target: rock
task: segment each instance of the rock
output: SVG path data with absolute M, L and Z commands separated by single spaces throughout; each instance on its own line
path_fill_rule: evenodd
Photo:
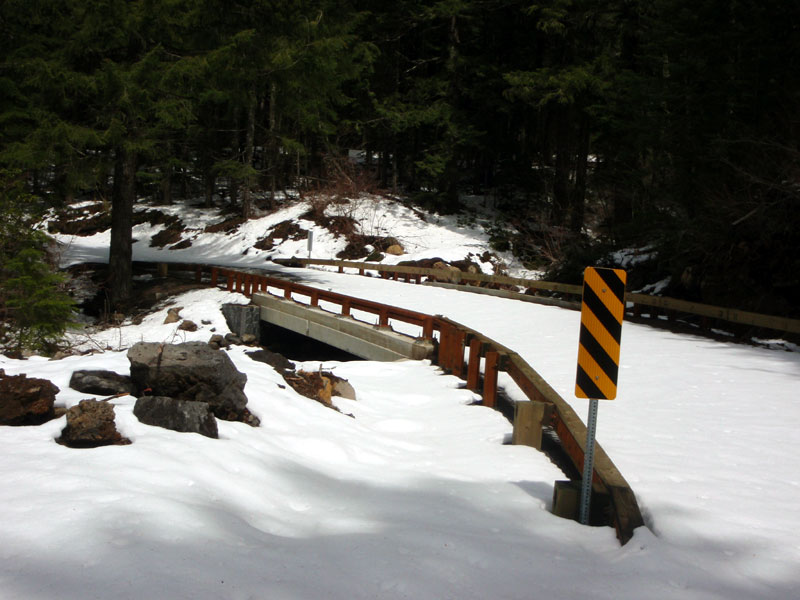
M 385 253 L 390 255 L 399 256 L 405 254 L 404 250 L 402 246 L 398 244 L 394 244 L 385 249 Z
M 192 321 L 187 319 L 182 321 L 178 327 L 178 330 L 192 332 L 197 331 L 198 327 L 196 323 Z
M 381 262 L 384 258 L 384 254 L 377 250 L 375 250 L 369 254 L 366 259 L 366 261 L 371 262 Z
M 246 333 L 240 336 L 243 344 L 248 345 L 252 345 L 256 343 L 257 339 L 258 338 L 254 335 L 249 333 Z
M 75 390 L 85 393 L 103 396 L 110 396 L 120 394 L 131 394 L 133 391 L 133 386 L 130 377 L 117 374 L 117 373 L 105 370 L 79 370 L 73 372 L 69 383 L 69 387 Z
M 66 413 L 67 423 L 61 433 L 61 437 L 56 440 L 60 444 L 75 448 L 90 448 L 111 445 L 124 445 L 132 443 L 128 439 L 123 437 L 116 429 L 114 407 L 108 402 L 93 400 L 82 400 L 79 404 L 68 409 Z
M 208 341 L 208 345 L 213 348 L 218 350 L 222 348 L 227 347 L 230 345 L 221 334 L 213 334 Z
M 227 354 L 202 342 L 190 342 L 172 345 L 142 342 L 134 345 L 127 353 L 131 366 L 131 376 L 137 398 L 147 389 L 152 396 L 167 396 L 177 399 L 207 402 L 216 417 L 228 420 L 240 420 L 247 403 L 247 398 L 243 391 L 247 379 L 246 375 L 238 371 Z
M 38 425 L 54 418 L 54 403 L 56 394 L 61 390 L 48 380 L 36 378 L 29 378 L 23 374 L 13 376 L 3 376 L 0 380 L 0 425 Z
M 158 396 L 144 396 L 137 399 L 133 412 L 140 422 L 180 432 L 193 432 L 212 438 L 218 438 L 218 432 L 217 423 L 208 403 L 186 400 L 177 400 L 170 397 Z
M 355 390 L 348 380 L 332 375 L 327 375 L 330 379 L 332 383 L 332 395 L 351 400 L 357 400 Z
M 183 307 L 173 307 L 168 309 L 167 315 L 163 323 L 168 324 L 176 323 L 182 320 L 179 314 Z
M 283 375 L 288 372 L 294 372 L 296 365 L 281 354 L 263 348 L 259 350 L 247 352 L 246 354 L 253 360 L 267 364 L 271 366 L 276 370 Z
M 241 337 L 236 334 L 232 333 L 227 333 L 224 338 L 228 345 L 241 345 L 242 341 Z

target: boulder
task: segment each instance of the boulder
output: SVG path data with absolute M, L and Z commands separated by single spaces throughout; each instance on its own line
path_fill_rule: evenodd
M 66 411 L 67 424 L 56 441 L 63 445 L 75 448 L 90 448 L 111 445 L 124 445 L 132 443 L 116 430 L 114 407 L 108 402 L 92 399 L 81 401 Z
M 351 400 L 357 400 L 355 390 L 348 380 L 342 378 L 331 374 L 326 374 L 331 381 L 332 385 L 332 395 Z
M 61 390 L 48 380 L 36 378 L 29 378 L 23 374 L 13 376 L 3 376 L 0 380 L 0 425 L 38 425 L 54 418 L 54 403 L 56 394 Z
M 213 334 L 210 338 L 208 342 L 209 346 L 214 349 L 218 350 L 224 347 L 228 347 L 230 345 L 221 334 Z
M 179 314 L 183 307 L 173 307 L 168 309 L 167 315 L 163 323 L 168 324 L 176 323 L 182 320 Z
M 212 438 L 218 438 L 218 430 L 216 420 L 211 411 L 208 403 L 185 400 L 177 400 L 169 397 L 157 396 L 144 396 L 137 399 L 134 408 L 134 415 L 143 423 L 180 432 L 193 432 Z
M 69 383 L 69 387 L 75 390 L 85 393 L 103 396 L 111 396 L 119 394 L 131 394 L 133 391 L 133 385 L 130 377 L 122 375 L 106 370 L 79 370 L 73 372 Z
M 245 413 L 247 398 L 243 390 L 247 379 L 246 375 L 238 371 L 227 354 L 202 342 L 189 342 L 173 345 L 141 342 L 134 345 L 127 353 L 131 366 L 131 376 L 137 398 L 147 394 L 154 396 L 166 396 L 177 399 L 206 402 L 216 417 L 228 420 L 241 420 Z
M 385 253 L 390 255 L 399 256 L 405 254 L 404 250 L 402 246 L 398 244 L 394 244 L 385 249 Z
M 198 327 L 194 321 L 188 319 L 183 321 L 178 325 L 178 330 L 192 332 L 197 331 Z

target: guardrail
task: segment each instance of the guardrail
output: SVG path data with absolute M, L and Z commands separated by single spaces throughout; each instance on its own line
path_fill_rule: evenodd
M 516 286 L 580 297 L 582 293 L 582 286 L 479 273 L 471 273 L 458 270 L 440 269 L 327 259 L 301 258 L 275 259 L 275 263 L 291 266 L 302 266 L 313 265 L 337 267 L 340 273 L 346 268 L 354 269 L 363 275 L 367 271 L 377 271 L 382 277 L 421 283 L 422 276 L 456 284 L 465 283 Z M 660 310 L 671 318 L 677 313 L 694 315 L 709 319 L 715 319 L 746 326 L 768 329 L 794 334 L 800 334 L 800 320 L 763 314 L 672 298 L 627 292 L 625 298 L 628 305 L 627 312 L 640 318 L 646 309 L 649 316 L 655 318 Z
M 498 408 L 498 372 L 506 372 L 520 388 L 530 401 L 529 406 L 542 408 L 537 411 L 518 411 L 514 420 L 514 439 L 518 442 L 524 431 L 537 430 L 540 436 L 542 428 L 550 428 L 556 435 L 564 452 L 578 473 L 582 473 L 586 438 L 586 426 L 568 403 L 517 353 L 477 331 L 442 316 L 435 316 L 320 289 L 275 277 L 210 266 L 172 264 L 173 269 L 194 271 L 196 281 L 243 294 L 248 297 L 261 292 L 299 302 L 298 297 L 304 298 L 303 304 L 323 308 L 336 307 L 335 314 L 355 318 L 352 312 L 359 311 L 376 316 L 377 327 L 391 327 L 393 321 L 419 327 L 419 337 L 432 340 L 437 344 L 434 362 L 444 370 L 464 380 L 468 389 L 482 394 L 484 406 Z M 624 544 L 632 537 L 634 529 L 644 524 L 635 496 L 630 486 L 600 445 L 596 442 L 593 481 L 595 492 L 608 496 L 610 507 L 610 523 L 614 526 L 620 543 Z M 531 413 L 538 415 L 531 421 Z

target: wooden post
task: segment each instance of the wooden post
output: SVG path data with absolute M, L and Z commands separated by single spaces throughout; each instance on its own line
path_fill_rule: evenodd
M 485 356 L 484 378 L 483 397 L 483 402 L 484 406 L 495 408 L 497 394 L 497 385 L 499 361 L 499 353 L 496 351 L 488 351 Z
M 211 272 L 211 286 L 213 287 L 217 287 L 218 279 L 219 272 L 217 267 L 212 267 Z
M 451 360 L 451 368 L 452 374 L 460 378 L 463 378 L 465 339 L 466 335 L 464 331 L 454 328 L 452 339 Z
M 226 289 L 228 292 L 232 292 L 234 287 L 234 280 L 233 273 L 228 270 L 224 270 L 224 274 L 226 278 Z
M 237 271 L 236 273 L 235 271 L 235 290 L 238 294 L 242 292 L 242 273 Z
M 158 262 L 157 267 L 158 276 L 164 278 L 168 276 L 168 264 L 166 263 L 159 263 Z
M 287 299 L 291 300 L 292 298 L 292 290 L 288 283 L 284 289 L 284 298 Z
M 195 280 L 198 284 L 202 282 L 202 269 L 203 269 L 201 265 L 196 265 L 195 268 Z
M 319 293 L 317 290 L 313 290 L 311 296 L 310 301 L 310 305 L 313 307 L 317 307 L 319 304 Z
M 338 273 L 344 273 L 344 267 L 340 265 L 338 268 Z
M 388 307 L 383 306 L 380 310 L 379 315 L 379 324 L 378 322 L 379 327 L 389 327 L 389 322 Z
M 427 317 L 424 321 L 422 327 L 422 339 L 433 339 L 433 333 L 434 325 L 432 317 Z
M 351 310 L 351 304 L 349 300 L 348 298 L 348 300 L 344 300 L 341 306 L 341 312 L 342 316 L 350 316 Z
M 541 450 L 543 428 L 550 415 L 550 411 L 552 411 L 552 405 L 544 402 L 528 401 L 524 401 L 515 403 L 515 411 L 513 427 L 512 443 L 516 445 L 526 445 Z
M 450 369 L 449 358 L 450 348 L 452 344 L 452 340 L 453 328 L 449 325 L 443 325 L 440 330 L 439 346 L 438 351 L 438 365 L 443 369 L 448 370 Z
M 252 293 L 251 294 L 252 282 L 252 276 L 248 275 L 244 275 L 243 280 L 243 285 L 244 289 L 243 292 L 246 297 L 251 297 Z
M 480 363 L 482 348 L 482 343 L 480 339 L 476 338 L 471 338 L 469 346 L 469 359 L 467 373 L 467 388 L 477 392 L 479 388 L 480 367 Z

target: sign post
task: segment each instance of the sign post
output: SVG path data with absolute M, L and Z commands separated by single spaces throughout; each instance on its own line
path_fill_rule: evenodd
M 585 445 L 579 521 L 587 525 L 592 487 L 598 399 L 612 399 L 616 398 L 622 322 L 625 310 L 625 294 L 626 274 L 625 270 L 588 267 L 584 272 L 583 294 L 575 393 L 577 397 L 590 399 L 587 423 L 587 437 Z
M 308 231 L 307 244 L 308 258 L 311 258 L 312 251 L 313 245 L 313 232 L 314 231 L 310 230 Z

